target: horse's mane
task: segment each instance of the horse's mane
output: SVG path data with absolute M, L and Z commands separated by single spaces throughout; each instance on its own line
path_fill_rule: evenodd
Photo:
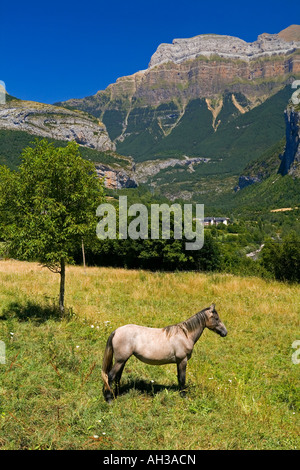
M 196 330 L 201 326 L 204 326 L 205 322 L 205 311 L 210 309 L 209 308 L 205 308 L 188 319 L 179 323 L 165 327 L 162 329 L 166 332 L 167 336 L 172 336 L 170 335 L 175 334 L 180 330 L 182 330 L 185 334 L 187 337 L 188 332 L 192 332 Z

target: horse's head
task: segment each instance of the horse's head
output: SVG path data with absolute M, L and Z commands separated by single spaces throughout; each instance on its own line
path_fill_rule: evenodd
M 206 323 L 205 326 L 211 330 L 219 334 L 220 336 L 225 337 L 227 334 L 227 330 L 225 326 L 221 321 L 217 312 L 215 309 L 215 305 L 213 303 L 209 308 L 205 310 Z

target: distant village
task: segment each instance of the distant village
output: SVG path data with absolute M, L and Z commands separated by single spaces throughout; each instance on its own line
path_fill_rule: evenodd
M 229 218 L 225 217 L 205 217 L 204 220 L 204 226 L 217 225 L 221 224 L 222 222 L 224 225 L 228 225 L 229 222 Z

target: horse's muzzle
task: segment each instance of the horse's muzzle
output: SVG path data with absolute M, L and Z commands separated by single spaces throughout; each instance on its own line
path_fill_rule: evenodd
M 226 328 L 223 324 L 219 326 L 220 327 L 216 329 L 218 330 L 216 330 L 218 334 L 222 337 L 226 337 L 227 335 L 227 330 Z

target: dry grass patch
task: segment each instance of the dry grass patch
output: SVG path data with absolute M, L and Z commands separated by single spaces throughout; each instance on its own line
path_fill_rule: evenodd
M 16 261 L 0 261 L 0 339 L 6 343 L 6 365 L 0 365 L 0 446 L 4 449 L 222 449 L 294 449 L 300 446 L 298 433 L 300 365 L 292 364 L 292 342 L 299 338 L 300 314 L 300 286 L 223 274 L 183 273 L 152 273 L 138 270 L 128 271 L 123 269 L 68 267 L 66 277 L 66 305 L 71 314 L 61 321 L 54 314 L 53 304 L 58 299 L 59 277 L 35 263 L 23 263 Z M 176 367 L 172 365 L 157 367 L 145 365 L 134 358 L 129 360 L 124 372 L 121 395 L 111 407 L 105 403 L 101 391 L 101 360 L 107 337 L 114 328 L 127 323 L 136 323 L 154 327 L 180 322 L 213 302 L 228 330 L 228 337 L 222 338 L 206 330 L 196 345 L 187 369 L 188 397 L 182 400 L 177 391 Z

